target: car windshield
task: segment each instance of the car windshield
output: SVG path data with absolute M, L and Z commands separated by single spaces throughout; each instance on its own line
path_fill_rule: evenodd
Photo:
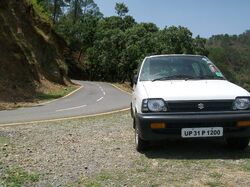
M 208 58 L 200 56 L 157 56 L 146 59 L 144 63 L 141 71 L 139 81 L 150 81 L 171 80 L 177 80 L 182 79 L 180 80 L 197 79 L 225 79 L 223 75 L 220 71 Z

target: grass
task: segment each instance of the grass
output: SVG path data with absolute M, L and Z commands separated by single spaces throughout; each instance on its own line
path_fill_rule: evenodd
M 108 171 L 104 171 L 98 174 L 89 176 L 86 178 L 79 180 L 78 186 L 140 186 L 191 186 L 207 186 L 211 187 L 226 186 L 237 186 L 234 179 L 238 179 L 240 181 L 249 181 L 249 173 L 242 173 L 231 165 L 228 169 L 232 171 L 228 176 L 224 176 L 216 171 L 216 169 L 212 168 L 207 168 L 206 164 L 202 164 L 202 161 L 200 162 L 193 163 L 190 167 L 186 167 L 182 160 L 178 161 L 174 160 L 156 159 L 159 163 L 156 167 L 151 160 L 141 155 L 135 163 L 134 161 L 133 167 L 125 170 L 124 172 L 122 168 Z M 224 170 L 223 166 L 219 166 L 219 163 L 216 167 L 220 167 Z M 215 160 L 211 160 L 208 162 L 218 162 Z M 233 174 L 235 170 L 236 175 Z M 197 165 L 199 169 L 196 169 Z
M 250 172 L 250 160 L 245 160 L 243 164 L 242 165 L 243 170 L 244 168 L 244 171 Z
M 15 168 L 6 169 L 2 177 L 0 177 L 0 178 L 2 182 L 0 182 L 0 186 L 16 187 L 20 187 L 26 185 L 26 186 L 30 186 L 33 183 L 38 181 L 39 179 L 39 175 L 32 173 L 26 171 L 19 167 L 13 167 Z
M 68 94 L 75 90 L 77 88 L 74 86 L 70 86 L 70 87 L 58 89 L 52 92 L 53 91 L 50 91 L 46 93 L 37 93 L 35 97 L 36 98 L 42 101 L 46 101 L 60 98 L 67 95 Z
M 9 143 L 9 139 L 5 137 L 0 136 L 0 158 L 3 157 L 6 150 L 5 144 L 8 144 Z M 0 165 L 1 167 L 1 163 L 0 161 Z
M 216 179 L 220 179 L 222 176 L 222 174 L 217 172 L 213 172 L 209 174 L 209 176 Z
M 33 5 L 34 9 L 39 16 L 40 17 L 45 21 L 48 23 L 52 24 L 51 21 L 49 14 L 45 11 L 43 7 L 37 3 L 37 0 L 28 0 L 26 1 Z
M 222 184 L 220 182 L 216 181 L 210 181 L 205 184 L 208 185 L 210 187 L 220 187 Z
M 129 83 L 127 82 L 123 83 L 114 83 L 112 84 L 119 88 L 129 93 L 132 93 L 132 89 L 133 90 Z
M 85 187 L 100 187 L 104 185 L 102 184 L 106 184 L 106 185 L 110 183 L 110 182 L 114 180 L 113 178 L 114 176 L 112 173 L 104 172 L 100 173 L 99 175 L 95 176 L 94 175 L 94 180 L 93 178 L 89 178 L 85 177 L 80 180 L 79 185 L 84 184 Z
M 45 86 L 38 90 L 32 95 L 27 98 L 23 98 L 23 100 L 15 102 L 12 101 L 8 102 L 0 103 L 0 109 L 11 109 L 15 108 L 33 106 L 34 104 L 43 103 L 52 100 L 57 99 L 63 97 L 67 95 L 78 88 L 78 86 L 73 85 L 69 86 L 65 86 L 50 84 L 46 83 Z M 20 85 L 24 83 L 25 82 L 21 82 Z
M 196 141 L 194 142 L 168 142 L 162 147 L 163 141 L 158 143 L 162 145 L 157 145 L 157 144 L 148 151 L 143 154 L 136 154 L 131 163 L 130 167 L 108 169 L 94 175 L 90 175 L 82 180 L 80 180 L 79 186 L 141 186 L 207 186 L 211 187 L 226 186 L 248 186 L 250 183 L 250 174 L 249 170 L 250 158 L 250 148 L 243 152 L 230 150 L 223 146 L 223 142 L 211 141 L 206 141 L 202 142 Z M 134 149 L 129 151 L 134 152 Z
M 8 139 L 5 137 L 1 137 L 0 135 L 0 146 L 1 148 L 4 144 L 8 143 Z
M 220 181 L 223 175 L 221 174 L 223 173 L 214 172 L 212 172 L 208 174 L 209 179 L 210 178 L 208 182 L 206 182 L 206 186 L 207 185 L 211 187 L 217 187 L 222 186 L 222 182 Z

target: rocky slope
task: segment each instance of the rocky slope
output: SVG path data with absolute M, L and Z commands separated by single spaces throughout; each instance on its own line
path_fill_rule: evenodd
M 35 94 L 44 90 L 44 88 L 51 89 L 55 84 L 64 85 L 70 83 L 67 77 L 67 67 L 65 62 L 67 57 L 70 55 L 65 41 L 53 31 L 50 24 L 40 17 L 33 5 L 27 0 L 1 0 L 0 3 L 0 109 L 1 107 L 1 103 L 8 102 L 20 102 L 34 99 Z

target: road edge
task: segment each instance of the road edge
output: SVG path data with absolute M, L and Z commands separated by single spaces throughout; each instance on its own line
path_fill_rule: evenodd
M 131 95 L 133 94 L 129 92 L 122 89 L 111 83 L 109 83 L 110 85 L 119 90 L 122 92 L 126 93 L 130 95 Z
M 129 111 L 131 109 L 129 108 L 124 108 L 126 109 L 121 109 L 108 112 L 99 113 L 95 114 L 91 114 L 82 116 L 78 116 L 68 117 L 52 119 L 44 120 L 40 120 L 30 121 L 22 122 L 12 123 L 0 124 L 0 128 L 7 127 L 14 127 L 28 125 L 36 123 L 37 123 L 56 122 L 68 120 L 82 119 L 90 117 L 95 117 L 107 115 L 113 114 L 121 112 Z M 40 104 L 34 106 L 37 106 L 51 103 L 60 99 L 66 98 L 67 97 L 73 94 L 83 88 L 84 87 L 82 84 L 82 86 L 63 97 L 47 102 Z M 113 87 L 119 90 L 120 91 L 125 93 L 129 95 L 133 95 L 132 94 L 122 89 L 111 83 L 107 83 L 109 84 Z
M 127 108 L 123 109 L 107 112 L 95 114 L 91 114 L 82 116 L 77 116 L 61 118 L 46 120 L 29 121 L 25 122 L 12 123 L 0 124 L 0 128 L 9 127 L 14 127 L 28 125 L 38 123 L 55 122 L 70 120 L 82 119 L 86 118 L 102 116 L 107 115 L 123 112 L 129 111 L 130 109 L 131 108 Z
M 80 87 L 75 90 L 74 90 L 66 95 L 62 97 L 49 101 L 37 104 L 30 106 L 32 107 L 39 106 L 47 104 L 49 104 L 56 101 L 61 99 L 66 98 L 72 95 L 84 87 L 82 84 Z

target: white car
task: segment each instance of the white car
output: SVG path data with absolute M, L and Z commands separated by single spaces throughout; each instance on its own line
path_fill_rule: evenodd
M 134 122 L 136 149 L 142 151 L 148 148 L 150 141 L 168 139 L 212 138 L 218 138 L 225 139 L 228 145 L 234 148 L 244 149 L 248 146 L 250 135 L 250 93 L 244 89 L 226 80 L 218 68 L 205 56 L 191 55 L 158 55 L 145 58 L 140 67 L 137 76 L 135 76 L 131 106 L 131 113 Z

